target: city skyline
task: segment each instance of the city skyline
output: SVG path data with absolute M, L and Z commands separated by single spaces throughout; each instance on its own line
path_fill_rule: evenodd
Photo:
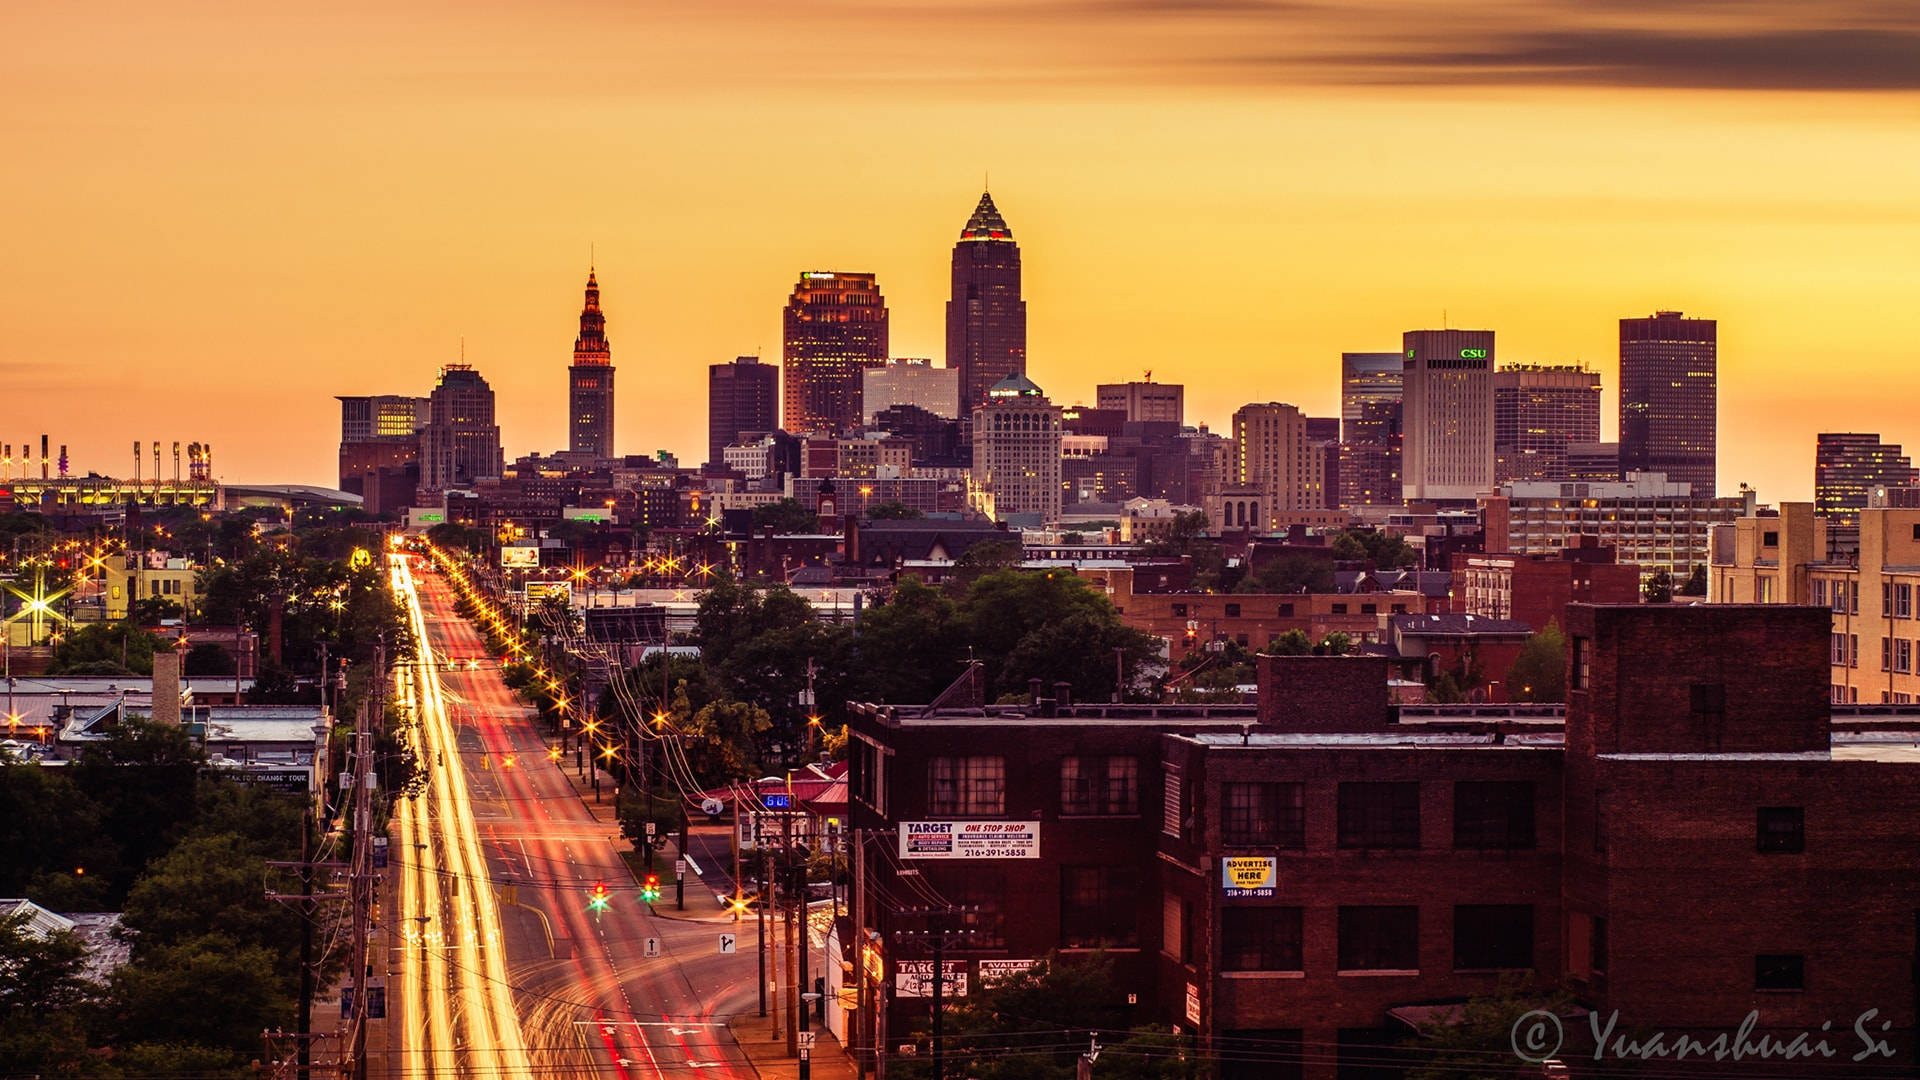
M 1651 51 L 1623 47 L 1626 12 L 1451 13 L 1416 40 L 1385 41 L 1382 3 L 1338 11 L 1249 4 L 1185 12 L 1128 4 L 1089 19 L 1040 2 L 1015 10 L 911 12 L 872 3 L 816 26 L 763 5 L 652 22 L 596 3 L 561 12 L 508 5 L 490 19 L 444 26 L 430 14 L 339 11 L 287 35 L 280 14 L 106 7 L 84 32 L 50 9 L 10 8 L 4 28 L 32 64 L 9 65 L 0 86 L 37 109 L 0 120 L 13 155 L 1 176 L 23 214 L 0 288 L 1 371 L 18 406 L 68 443 L 77 468 L 117 469 L 127 439 L 148 436 L 155 375 L 195 377 L 196 432 L 218 445 L 226 479 L 322 482 L 334 472 L 332 396 L 425 385 L 461 351 L 496 384 L 506 444 L 516 452 L 568 445 L 554 373 L 578 305 L 578 270 L 593 243 L 625 354 L 647 360 L 623 382 L 616 447 L 698 458 L 706 367 L 778 346 L 780 300 L 799 269 L 839 265 L 876 271 L 894 312 L 894 354 L 941 357 L 954 225 L 991 169 L 995 199 L 1020 229 L 1031 374 L 1067 405 L 1145 369 L 1188 386 L 1188 417 L 1222 431 L 1240 404 L 1273 399 L 1332 416 L 1341 351 L 1388 350 L 1406 328 L 1446 324 L 1496 328 L 1506 363 L 1588 364 L 1617 388 L 1616 320 L 1674 308 L 1720 321 L 1721 488 L 1752 482 L 1769 500 L 1811 497 L 1806 461 L 1818 430 L 1875 430 L 1912 443 L 1901 404 L 1920 384 L 1904 357 L 1920 318 L 1905 301 L 1920 153 L 1907 98 L 1920 81 L 1894 45 L 1915 28 L 1882 13 L 1875 44 L 1859 40 L 1865 7 L 1766 8 L 1734 30 L 1713 10 L 1650 20 Z M 550 60 L 589 32 L 622 59 L 590 74 L 555 71 Z M 814 213 L 788 177 L 832 174 L 857 194 L 832 213 Z M 860 130 L 823 134 L 802 118 L 838 103 L 861 108 Z M 993 55 L 959 58 L 931 43 L 972 38 L 1002 42 Z M 752 77 L 713 78 L 721 55 L 754 58 Z M 423 72 L 415 45 L 430 24 L 440 59 Z M 584 170 L 574 149 L 587 131 L 602 145 Z M 1390 159 L 1451 161 L 1446 170 L 1389 168 Z M 542 98 L 537 109 L 511 104 L 507 85 Z M 261 410 L 263 371 L 283 409 Z M 1602 439 L 1619 433 L 1610 389 Z M 1860 401 L 1853 378 L 1883 391 Z

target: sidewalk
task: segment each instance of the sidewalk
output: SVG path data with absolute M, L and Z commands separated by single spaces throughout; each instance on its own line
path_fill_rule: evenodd
M 797 1080 L 800 1065 L 796 1058 L 786 1056 L 785 1036 L 777 1042 L 771 1038 L 771 1019 L 742 1014 L 729 1021 L 729 1029 L 758 1076 L 766 1080 Z M 852 1080 L 856 1075 L 855 1064 L 825 1025 L 815 1025 L 812 1030 L 815 1037 L 810 1063 L 812 1080 Z

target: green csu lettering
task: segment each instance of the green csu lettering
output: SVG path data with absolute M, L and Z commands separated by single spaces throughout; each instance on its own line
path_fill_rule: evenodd
M 1482 348 L 1469 348 L 1460 350 L 1459 354 L 1461 358 L 1470 359 L 1485 359 L 1487 356 L 1487 350 Z

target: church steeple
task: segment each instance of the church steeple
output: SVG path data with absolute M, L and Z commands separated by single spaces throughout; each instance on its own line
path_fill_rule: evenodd
M 586 284 L 584 306 L 580 318 L 580 329 L 576 342 L 574 364 L 579 365 L 610 365 L 610 348 L 605 333 L 604 317 L 600 308 L 600 294 L 594 269 L 590 267 L 589 277 Z
M 1009 227 L 993 202 L 990 193 L 984 191 L 975 210 L 963 228 L 960 239 L 964 241 L 1009 241 L 1013 239 Z

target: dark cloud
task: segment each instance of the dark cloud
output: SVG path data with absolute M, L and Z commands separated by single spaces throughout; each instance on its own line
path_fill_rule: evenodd
M 1564 84 L 1601 86 L 1756 90 L 1900 91 L 1920 89 L 1920 28 L 1877 29 L 1794 29 L 1760 32 L 1688 32 L 1574 28 L 1491 36 L 1484 48 L 1449 40 L 1430 49 L 1393 50 L 1315 58 L 1305 64 L 1331 80 L 1432 84 Z M 1304 63 L 1300 57 L 1271 57 L 1253 61 L 1299 69 Z

